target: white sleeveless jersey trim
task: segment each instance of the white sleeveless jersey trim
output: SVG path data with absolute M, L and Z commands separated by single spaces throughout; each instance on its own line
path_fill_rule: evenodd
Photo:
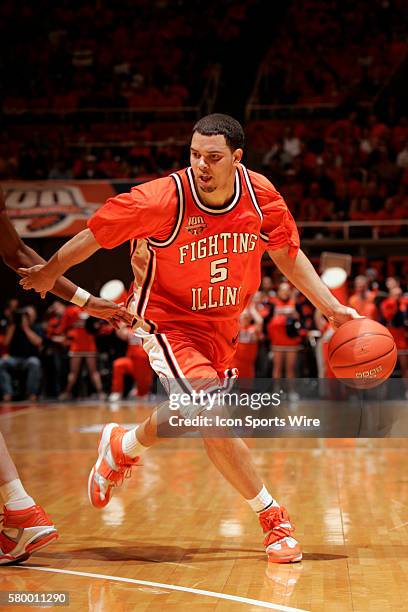
M 143 326 L 148 326 L 148 331 L 151 333 L 157 330 L 157 326 L 154 322 L 144 318 L 145 313 L 149 299 L 151 288 L 154 281 L 156 270 L 156 254 L 154 250 L 146 239 L 139 239 L 133 244 L 131 263 L 135 279 L 134 286 L 133 319 L 132 324 L 132 328 Z
M 184 215 L 185 207 L 185 201 L 184 192 L 181 179 L 177 173 L 174 173 L 170 175 L 175 182 L 178 201 L 178 214 L 176 222 L 174 227 L 169 237 L 165 240 L 161 240 L 150 238 L 148 240 L 151 245 L 160 248 L 166 247 L 174 242 L 178 235 L 181 227 Z
M 241 166 L 243 173 L 248 189 L 252 202 L 262 222 L 263 220 L 263 214 L 256 197 L 256 195 L 250 179 L 248 171 L 242 163 Z M 264 233 L 260 231 L 260 238 L 268 243 L 269 237 Z
M 241 188 L 240 181 L 239 172 L 240 171 L 236 170 L 234 185 L 234 195 L 232 201 L 228 205 L 221 208 L 215 208 L 207 206 L 201 202 L 199 198 L 195 187 L 192 169 L 190 166 L 187 170 L 187 175 L 194 203 L 201 210 L 209 214 L 216 215 L 223 214 L 232 210 L 237 204 L 241 196 Z
M 241 168 L 242 168 L 245 180 L 254 206 L 261 220 L 262 222 L 263 220 L 263 214 L 259 205 L 250 179 L 249 174 L 246 168 L 243 164 L 241 164 Z

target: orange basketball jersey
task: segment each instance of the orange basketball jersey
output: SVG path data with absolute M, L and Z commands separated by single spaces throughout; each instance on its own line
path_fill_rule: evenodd
M 110 249 L 126 239 L 131 239 L 131 259 L 134 276 L 134 329 L 142 329 L 149 334 L 160 331 L 162 323 L 176 321 L 217 321 L 237 319 L 260 283 L 260 260 L 266 248 L 273 250 L 288 245 L 290 255 L 296 255 L 299 245 L 297 229 L 283 199 L 266 178 L 240 165 L 236 171 L 234 195 L 222 208 L 211 207 L 200 200 L 195 185 L 191 167 L 164 178 L 140 185 L 130 192 L 111 199 L 95 214 L 88 224 L 100 245 Z

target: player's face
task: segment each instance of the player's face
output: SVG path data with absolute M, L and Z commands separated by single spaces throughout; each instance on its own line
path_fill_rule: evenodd
M 236 168 L 242 157 L 242 149 L 238 149 L 231 151 L 226 142 L 224 135 L 216 135 L 206 136 L 195 132 L 192 138 L 190 150 L 190 161 L 196 184 L 199 190 L 204 193 L 212 193 L 219 189 L 220 192 L 233 187 Z

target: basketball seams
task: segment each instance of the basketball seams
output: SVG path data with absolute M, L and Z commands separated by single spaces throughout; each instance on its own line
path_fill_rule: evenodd
M 394 339 L 391 334 L 378 333 L 368 332 L 362 332 L 364 333 L 358 335 L 358 339 L 362 338 L 364 337 L 381 336 L 389 339 L 395 342 Z M 333 352 L 329 353 L 329 359 L 331 360 L 338 349 L 339 349 L 349 342 L 357 339 L 354 335 L 353 337 L 349 338 L 334 348 Z
M 371 363 L 377 360 L 379 360 L 389 355 L 394 352 L 394 347 L 388 351 L 388 352 L 363 362 L 359 362 L 355 364 L 349 365 L 351 364 L 345 365 L 335 365 L 331 367 L 334 367 L 337 371 L 337 369 L 354 367 L 358 367 L 363 366 L 369 363 Z

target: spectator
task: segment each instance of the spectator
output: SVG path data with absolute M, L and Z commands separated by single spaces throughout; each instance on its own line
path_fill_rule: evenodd
M 400 168 L 404 169 L 408 168 L 408 141 L 406 141 L 404 147 L 398 154 L 396 160 L 396 165 Z
M 244 310 L 240 317 L 240 328 L 237 349 L 234 359 L 234 367 L 238 368 L 240 378 L 239 383 L 240 389 L 251 389 L 253 380 L 255 375 L 255 364 L 258 352 L 258 346 L 262 333 L 263 319 L 254 307 Z
M 13 395 L 12 376 L 17 370 L 22 370 L 27 374 L 26 383 L 26 394 L 30 401 L 36 401 L 40 390 L 42 371 L 41 362 L 39 356 L 43 341 L 41 326 L 36 323 L 36 310 L 32 305 L 22 309 L 18 309 L 13 312 L 12 317 L 5 335 L 4 342 L 8 354 L 4 355 L 0 363 L 0 388 L 5 401 L 11 400 Z
M 46 315 L 45 342 L 43 360 L 43 364 L 45 372 L 45 384 L 47 395 L 53 397 L 57 397 L 61 394 L 62 390 L 64 367 L 66 359 L 66 352 L 65 338 L 60 332 L 61 323 L 66 307 L 61 301 L 57 300 L 48 308 Z
M 97 366 L 96 353 L 96 345 L 93 333 L 89 331 L 90 327 L 87 323 L 89 315 L 76 306 L 71 305 L 66 307 L 60 326 L 55 332 L 58 334 L 64 334 L 69 343 L 70 370 L 68 376 L 68 382 L 65 391 L 60 395 L 60 399 L 65 400 L 72 398 L 72 392 L 79 376 L 83 359 L 85 359 L 91 379 L 98 394 L 98 398 L 103 400 L 107 397 L 103 391 L 101 379 Z
M 286 378 L 293 380 L 295 375 L 298 352 L 302 347 L 302 338 L 299 332 L 301 326 L 299 313 L 296 308 L 296 303 L 292 289 L 288 282 L 281 282 L 278 288 L 276 297 L 272 299 L 272 309 L 270 319 L 265 321 L 268 336 L 270 340 L 273 354 L 273 380 L 279 380 L 285 374 Z M 291 401 L 296 401 L 300 398 L 293 389 L 288 396 Z
M 367 277 L 363 275 L 358 275 L 354 281 L 354 292 L 350 297 L 348 303 L 349 307 L 355 308 L 360 315 L 376 320 L 377 318 L 377 309 L 374 302 L 375 294 L 368 289 L 368 281 Z
M 274 297 L 276 294 L 273 287 L 273 282 L 270 276 L 266 275 L 262 276 L 260 291 L 263 300 L 264 298 L 269 301 L 269 298 Z
M 283 145 L 283 151 L 290 157 L 290 161 L 301 153 L 301 142 L 299 138 L 295 135 L 292 127 L 287 127 L 284 132 Z
M 408 349 L 407 336 L 408 312 L 407 314 L 406 304 L 402 298 L 402 290 L 396 279 L 390 278 L 386 282 L 389 289 L 388 297 L 381 302 L 380 307 L 380 322 L 384 324 L 389 330 L 393 336 L 398 353 L 398 358 L 402 376 L 404 380 L 408 379 L 408 358 L 407 349 Z M 406 400 L 408 398 L 408 387 L 405 391 Z

